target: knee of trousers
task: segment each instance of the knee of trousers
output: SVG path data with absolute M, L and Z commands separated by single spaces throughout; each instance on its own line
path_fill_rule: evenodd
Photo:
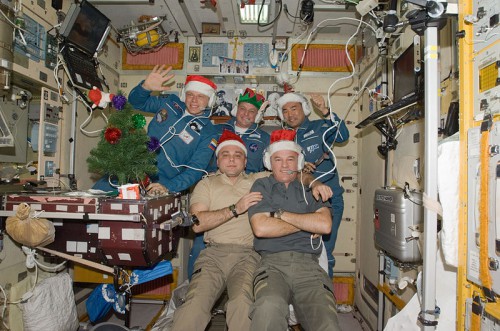
M 276 296 L 265 296 L 256 298 L 254 305 L 254 314 L 258 314 L 262 317 L 265 316 L 276 316 L 274 315 L 283 316 L 287 316 L 289 309 L 289 305 L 287 301 L 283 298 Z
M 251 298 L 247 296 L 242 293 L 243 294 L 240 294 L 235 297 L 229 299 L 227 303 L 227 311 L 233 311 L 248 310 L 250 306 L 251 306 L 253 302 L 252 298 Z

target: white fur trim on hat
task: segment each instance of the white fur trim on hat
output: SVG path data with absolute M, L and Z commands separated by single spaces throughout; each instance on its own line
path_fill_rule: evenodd
M 269 156 L 271 156 L 276 152 L 285 150 L 297 152 L 299 154 L 302 152 L 302 148 L 296 143 L 292 141 L 282 140 L 283 141 L 278 141 L 271 144 L 268 148 Z
M 212 107 L 215 103 L 215 94 L 217 87 L 214 83 L 207 78 L 200 76 L 192 75 L 194 76 L 188 76 L 186 80 L 185 84 L 181 92 L 180 99 L 181 101 L 185 102 L 185 96 L 186 92 L 191 91 L 199 92 L 209 97 L 208 107 Z
M 247 150 L 244 144 L 236 140 L 226 140 L 219 144 L 218 145 L 215 152 L 216 156 L 218 156 L 219 151 L 224 147 L 230 145 L 240 147 L 244 152 L 246 157 L 247 155 Z
M 300 146 L 296 143 L 292 141 L 286 140 L 282 140 L 273 143 L 267 147 L 263 155 L 263 164 L 268 170 L 272 170 L 271 161 L 271 156 L 275 153 L 279 151 L 289 150 L 298 153 L 298 159 L 297 170 L 300 171 L 304 168 L 305 161 L 305 157 Z
M 297 93 L 286 93 L 277 100 L 278 108 L 278 114 L 281 120 L 284 120 L 282 109 L 287 103 L 292 102 L 298 102 L 302 104 L 302 109 L 304 113 L 305 116 L 309 116 L 311 113 L 311 108 L 307 99 L 304 95 Z
M 215 92 L 215 90 L 209 85 L 202 82 L 196 81 L 191 81 L 185 85 L 185 91 L 195 91 L 203 94 L 209 97 L 210 99 Z

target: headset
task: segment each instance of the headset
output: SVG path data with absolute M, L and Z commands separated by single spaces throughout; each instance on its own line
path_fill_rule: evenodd
M 294 148 L 286 148 L 286 150 L 292 150 L 298 153 L 298 164 L 297 171 L 289 170 L 292 172 L 300 172 L 304 168 L 305 162 L 305 157 L 304 153 L 302 149 L 299 145 L 292 141 L 279 141 L 278 143 L 294 144 Z M 272 170 L 271 163 L 271 155 L 275 152 L 272 147 L 274 143 L 273 143 L 266 148 L 263 155 L 263 163 L 265 167 L 269 170 Z
M 263 106 L 262 106 L 259 108 L 256 116 L 254 122 L 258 124 L 259 123 L 260 123 L 262 119 L 266 109 L 268 105 L 267 105 L 264 100 Z M 230 114 L 232 117 L 236 117 L 237 116 L 239 100 L 239 95 L 236 101 L 236 104 L 232 109 L 230 113 Z M 265 103 L 265 107 L 264 105 Z
M 289 97 L 285 94 L 277 100 L 278 108 L 278 114 L 281 120 L 283 121 L 284 119 L 283 114 L 283 110 L 282 109 L 285 104 L 289 102 L 299 102 L 301 103 L 303 112 L 306 117 L 310 115 L 311 113 L 311 107 L 309 102 L 306 96 L 302 94 L 294 92 L 289 95 L 294 95 L 298 97 L 301 101 L 292 100 L 288 100 Z

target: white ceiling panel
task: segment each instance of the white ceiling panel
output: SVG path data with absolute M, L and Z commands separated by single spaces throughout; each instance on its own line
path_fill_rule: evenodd
M 286 0 L 280 1 L 270 0 L 271 10 L 269 21 L 273 23 L 266 26 L 259 26 L 255 24 L 241 24 L 239 18 L 239 10 L 242 0 L 217 0 L 215 8 L 209 0 L 203 2 L 199 0 L 136 0 L 123 1 L 111 0 L 90 0 L 97 8 L 110 18 L 114 27 L 119 30 L 133 22 L 136 23 L 141 15 L 158 16 L 167 16 L 162 27 L 167 31 L 175 30 L 185 37 L 191 37 L 195 35 L 189 21 L 189 15 L 197 32 L 203 37 L 211 37 L 215 35 L 203 33 L 202 23 L 215 23 L 220 24 L 220 33 L 215 36 L 226 36 L 230 34 L 235 36 L 264 37 L 279 36 L 292 37 L 300 35 L 309 27 L 300 20 L 301 9 L 303 0 Z M 314 20 L 310 27 L 314 27 L 321 21 L 328 20 L 320 25 L 328 27 L 318 29 L 318 33 L 332 38 L 338 40 L 345 40 L 355 31 L 357 24 L 354 20 L 339 20 L 343 17 L 356 18 L 356 13 L 353 6 L 346 8 L 341 0 L 336 3 L 317 0 L 314 9 Z M 185 14 L 180 3 L 184 3 L 187 9 Z M 255 0 L 258 4 L 260 0 Z

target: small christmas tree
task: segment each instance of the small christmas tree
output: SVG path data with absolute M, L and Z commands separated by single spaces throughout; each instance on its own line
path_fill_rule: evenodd
M 143 181 L 148 175 L 152 175 L 157 172 L 156 161 L 156 151 L 159 146 L 157 139 L 148 137 L 144 128 L 146 121 L 143 115 L 134 112 L 133 108 L 123 95 L 117 95 L 112 98 L 113 107 L 117 110 L 109 117 L 107 126 L 101 135 L 101 139 L 97 146 L 91 150 L 90 155 L 87 160 L 89 171 L 102 175 L 106 174 L 117 178 L 119 186 L 127 183 Z

